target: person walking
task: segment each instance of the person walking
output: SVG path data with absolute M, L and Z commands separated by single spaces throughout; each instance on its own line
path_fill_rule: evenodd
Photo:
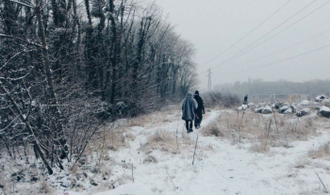
M 197 108 L 197 103 L 192 96 L 192 93 L 190 92 L 188 92 L 187 96 L 182 102 L 182 119 L 185 120 L 186 128 L 187 132 L 193 132 L 193 122 L 195 118 L 195 111 Z
M 248 96 L 247 94 L 244 98 L 243 103 L 243 105 L 248 105 Z
M 196 114 L 195 121 L 195 127 L 196 129 L 200 128 L 201 123 L 203 118 L 202 114 L 205 114 L 205 110 L 203 102 L 203 99 L 199 96 L 199 92 L 200 91 L 196 90 L 194 95 L 194 99 L 195 99 L 198 105 L 197 109 L 195 111 L 195 116 Z

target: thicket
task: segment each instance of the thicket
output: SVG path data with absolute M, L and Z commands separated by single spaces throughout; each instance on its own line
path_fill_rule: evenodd
M 128 0 L 115 1 L 111 0 L 85 0 L 79 4 L 76 0 L 53 0 L 49 1 L 39 0 L 2 0 L 0 4 L 0 145 L 2 152 L 6 151 L 13 160 L 23 153 L 25 160 L 29 164 L 29 151 L 32 150 L 37 158 L 41 158 L 49 174 L 53 174 L 53 167 L 58 166 L 62 169 L 62 158 L 71 161 L 78 160 L 83 153 L 89 141 L 106 120 L 111 120 L 123 116 L 136 116 L 141 113 L 157 108 L 167 99 L 182 97 L 196 82 L 196 75 L 192 58 L 194 54 L 193 46 L 174 32 L 174 28 L 163 19 L 160 9 L 153 3 L 147 6 Z

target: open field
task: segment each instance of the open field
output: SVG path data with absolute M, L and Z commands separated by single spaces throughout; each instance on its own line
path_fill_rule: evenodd
M 11 159 L 4 151 L 0 159 L 1 163 L 0 194 L 63 194 L 67 191 L 70 195 L 81 194 L 208 194 L 324 194 L 330 187 L 330 154 L 329 150 L 330 132 L 330 124 L 328 118 L 321 117 L 314 112 L 307 116 L 297 118 L 294 114 L 280 114 L 276 112 L 269 114 L 254 113 L 253 109 L 237 110 L 207 109 L 201 128 L 189 134 L 185 130 L 180 111 L 176 106 L 169 109 L 142 116 L 129 120 L 123 119 L 104 127 L 87 148 L 84 157 L 77 162 L 64 162 L 64 171 L 57 169 L 53 175 L 49 176 L 39 161 L 31 156 L 27 165 L 24 158 Z

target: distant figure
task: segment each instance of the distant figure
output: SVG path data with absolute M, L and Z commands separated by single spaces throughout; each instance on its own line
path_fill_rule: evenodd
M 205 114 L 205 110 L 203 102 L 203 99 L 199 96 L 199 92 L 200 91 L 196 90 L 194 95 L 194 99 L 195 99 L 198 105 L 197 109 L 195 111 L 196 115 L 195 120 L 195 127 L 196 129 L 200 128 L 200 124 L 201 124 L 203 118 L 202 114 Z
M 247 105 L 248 103 L 248 96 L 247 94 L 244 98 L 243 105 Z
M 182 119 L 185 120 L 186 124 L 186 129 L 188 133 L 193 131 L 193 122 L 195 118 L 195 111 L 197 108 L 197 103 L 192 96 L 192 93 L 190 92 L 188 92 L 187 96 L 182 102 Z

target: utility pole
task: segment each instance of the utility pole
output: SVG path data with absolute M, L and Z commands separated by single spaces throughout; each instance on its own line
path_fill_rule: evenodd
M 208 71 L 208 91 L 211 91 L 212 90 L 211 79 L 211 73 L 212 75 L 210 68 Z

